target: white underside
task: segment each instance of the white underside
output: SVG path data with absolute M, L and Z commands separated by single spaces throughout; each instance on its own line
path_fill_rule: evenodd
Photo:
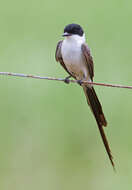
M 74 36 L 67 37 L 64 39 L 62 44 L 61 51 L 63 60 L 69 72 L 75 76 L 77 80 L 81 80 L 85 79 L 86 80 L 90 80 L 88 69 L 84 58 L 82 54 L 81 45 L 85 42 L 85 38 L 84 36 L 82 37 L 76 35 L 72 35 Z

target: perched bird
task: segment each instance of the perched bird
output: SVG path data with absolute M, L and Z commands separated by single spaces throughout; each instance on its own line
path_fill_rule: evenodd
M 102 107 L 97 96 L 93 87 L 91 84 L 87 84 L 82 82 L 83 80 L 91 82 L 93 81 L 94 73 L 94 68 L 93 59 L 91 55 L 90 50 L 87 44 L 86 43 L 85 34 L 81 26 L 77 24 L 69 24 L 64 28 L 64 32 L 62 36 L 64 37 L 64 40 L 59 41 L 57 45 L 55 55 L 57 63 L 59 61 L 60 63 L 70 76 L 66 77 L 65 82 L 68 83 L 68 79 L 71 77 L 75 78 L 82 87 L 84 91 L 87 101 L 87 102 L 91 109 L 96 120 L 102 139 L 106 150 L 110 160 L 113 167 L 114 169 L 114 163 L 112 157 L 111 151 L 106 137 L 104 131 L 103 127 L 107 125 L 107 122 L 105 118 L 104 114 L 102 110 Z

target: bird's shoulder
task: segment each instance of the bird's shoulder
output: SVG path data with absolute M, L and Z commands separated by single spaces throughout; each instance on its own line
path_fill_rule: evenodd
M 82 53 L 85 59 L 86 63 L 87 64 L 91 79 L 93 80 L 94 74 L 94 67 L 93 58 L 91 54 L 90 49 L 87 44 L 88 43 L 83 43 L 81 47 Z
M 59 59 L 62 59 L 61 48 L 63 40 L 62 40 L 58 42 L 56 48 L 55 57 L 57 62 L 61 60 Z
M 81 47 L 83 54 L 84 54 L 92 58 L 90 49 L 87 43 L 83 43 L 81 46 Z

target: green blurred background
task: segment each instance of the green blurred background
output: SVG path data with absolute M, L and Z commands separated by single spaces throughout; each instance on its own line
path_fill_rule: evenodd
M 82 90 L 79 85 L 73 84 L 68 85 L 53 81 L 39 80 L 23 78 L 17 78 L 1 76 L 0 79 L 0 172 L 0 190 L 42 190 L 80 190 L 84 189 L 97 190 L 117 190 L 132 189 L 132 115 L 132 90 L 101 87 L 95 87 L 98 95 L 103 106 L 108 122 L 108 127 L 105 131 L 107 135 L 114 157 L 117 172 L 114 173 L 103 145 L 98 131 L 96 123 L 88 106 Z M 25 0 L 21 1 L 17 0 L 1 0 L 0 5 L 0 71 L 6 71 L 40 75 L 45 76 L 64 77 L 68 75 L 55 60 L 54 55 L 57 42 L 61 39 L 64 26 L 73 22 L 82 25 L 85 31 L 88 43 L 94 58 L 95 68 L 95 82 L 102 82 L 132 85 L 132 62 L 132 0 L 114 0 L 91 0 L 79 1 L 69 0 L 39 1 Z

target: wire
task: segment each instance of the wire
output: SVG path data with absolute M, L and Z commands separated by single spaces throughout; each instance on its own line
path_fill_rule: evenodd
M 26 74 L 19 73 L 5 72 L 0 72 L 0 75 L 4 75 L 9 76 L 18 77 L 31 78 L 36 79 L 51 80 L 56 81 L 65 82 L 65 79 L 52 77 L 45 77 L 36 75 Z M 82 83 L 87 84 L 95 85 L 99 86 L 112 87 L 117 88 L 121 88 L 132 89 L 132 86 L 123 85 L 115 84 L 98 83 L 97 82 L 81 81 Z M 78 80 L 71 80 L 67 79 L 67 82 L 72 83 L 78 83 Z

